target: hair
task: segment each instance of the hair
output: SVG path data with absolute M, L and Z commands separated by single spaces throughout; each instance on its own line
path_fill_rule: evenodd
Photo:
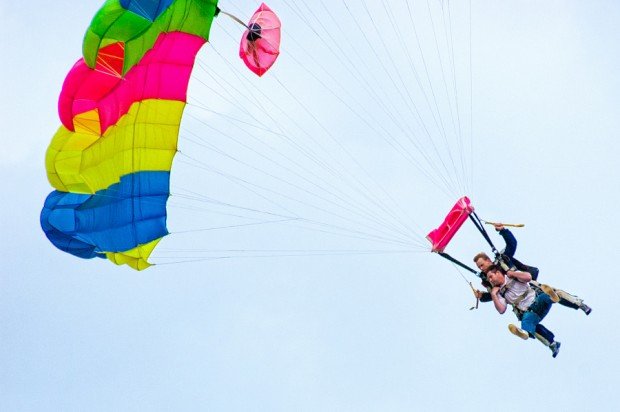
M 493 264 L 491 265 L 490 265 L 486 272 L 488 274 L 489 272 L 493 272 L 498 271 L 503 274 L 502 270 L 501 269 L 498 265 Z
M 484 258 L 486 260 L 491 260 L 487 254 L 483 252 L 479 252 L 481 253 L 476 254 L 473 259 L 473 262 L 476 263 L 480 258 Z

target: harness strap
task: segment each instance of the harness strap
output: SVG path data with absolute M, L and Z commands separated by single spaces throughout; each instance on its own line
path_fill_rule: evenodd
M 444 252 L 437 252 L 439 255 L 453 263 L 470 272 L 477 275 L 478 273 L 477 271 L 473 269 Z
M 525 312 L 520 309 L 518 309 L 518 305 L 527 297 L 532 289 L 528 289 L 516 298 L 514 302 L 508 302 L 509 304 L 513 306 L 513 311 L 517 310 L 520 312 Z M 501 296 L 505 298 L 505 295 L 508 290 L 509 287 L 513 285 L 516 280 L 511 278 L 507 283 L 501 287 L 499 294 L 500 292 Z
M 480 232 L 490 246 L 494 254 L 497 256 L 500 255 L 498 251 L 491 240 L 486 230 L 481 222 L 481 220 L 473 210 L 472 212 L 469 216 L 472 221 L 476 227 Z

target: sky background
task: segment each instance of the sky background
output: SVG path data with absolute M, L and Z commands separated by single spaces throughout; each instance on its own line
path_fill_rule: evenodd
M 614 240 L 619 228 L 613 214 L 619 191 L 620 82 L 618 57 L 620 6 L 617 1 L 409 1 L 330 1 L 270 1 L 283 23 L 282 54 L 270 72 L 258 79 L 237 58 L 241 27 L 223 16 L 214 20 L 210 40 L 197 57 L 173 170 L 168 235 L 153 255 L 154 267 L 139 273 L 103 260 L 82 260 L 56 250 L 39 228 L 39 212 L 51 188 L 45 176 L 44 153 L 59 124 L 56 101 L 66 73 L 80 56 L 82 36 L 101 3 L 95 0 L 18 3 L 0 0 L 2 65 L 0 110 L 2 123 L 0 230 L 3 258 L 0 267 L 0 409 L 4 411 L 138 411 L 198 410 L 219 411 L 301 411 L 522 410 L 525 405 L 571 411 L 614 409 L 619 367 L 616 294 L 619 285 Z M 591 316 L 556 305 L 544 321 L 563 345 L 556 360 L 539 342 L 517 340 L 506 326 L 515 319 L 509 311 L 501 317 L 489 303 L 469 312 L 474 300 L 467 282 L 477 280 L 430 252 L 424 239 L 462 195 L 468 195 L 482 219 L 524 223 L 526 228 L 513 230 L 519 242 L 516 257 L 541 269 L 540 280 L 581 296 L 593 309 Z M 467 222 L 446 250 L 469 264 L 473 255 L 490 248 Z M 257 1 L 221 1 L 220 7 L 246 20 L 259 5 Z M 499 235 L 492 234 L 496 247 L 504 246 Z

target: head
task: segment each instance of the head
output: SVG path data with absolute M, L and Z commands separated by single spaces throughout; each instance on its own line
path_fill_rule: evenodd
M 491 265 L 487 270 L 486 275 L 489 282 L 494 286 L 501 286 L 505 281 L 505 276 L 502 272 L 499 267 L 492 264 Z
M 488 269 L 493 265 L 492 261 L 486 253 L 482 252 L 476 255 L 473 260 L 480 271 L 484 273 L 487 273 Z

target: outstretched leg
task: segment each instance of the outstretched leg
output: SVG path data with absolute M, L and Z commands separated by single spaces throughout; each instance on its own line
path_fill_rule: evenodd
M 538 323 L 535 328 L 535 332 L 533 337 L 540 341 L 542 344 L 550 349 L 554 358 L 558 355 L 561 343 L 554 340 L 554 334 L 543 325 Z M 510 324 L 509 327 L 510 332 L 519 337 L 523 339 L 527 340 L 529 336 L 528 332 L 527 332 L 513 324 Z
M 584 303 L 583 299 L 582 299 L 563 290 L 552 287 L 555 293 L 559 298 L 558 303 L 563 306 L 577 310 L 580 309 L 584 311 L 586 315 L 590 314 L 592 309 Z M 534 288 L 541 289 L 541 284 L 535 281 L 529 282 Z
M 560 301 L 558 303 L 564 306 L 572 308 L 576 310 L 580 309 L 584 311 L 586 315 L 590 314 L 592 310 L 589 306 L 585 304 L 583 300 L 576 296 L 572 295 L 569 293 L 559 289 L 555 289 L 556 294 L 560 297 Z

